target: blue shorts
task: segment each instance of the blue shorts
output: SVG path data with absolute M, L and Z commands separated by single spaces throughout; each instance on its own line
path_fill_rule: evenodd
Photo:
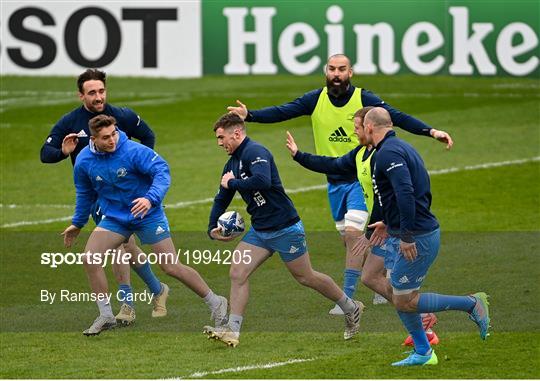
M 327 188 L 328 195 L 332 216 L 335 221 L 340 221 L 344 219 L 345 213 L 349 210 L 360 210 L 367 211 L 362 189 L 359 181 L 352 182 L 354 183 L 336 184 L 328 183 Z
M 142 244 L 154 244 L 163 240 L 171 236 L 168 221 L 163 211 L 159 212 L 156 212 L 142 219 L 138 218 L 130 223 L 123 223 L 111 218 L 104 216 L 98 224 L 99 227 L 122 235 L 127 239 L 134 233 L 138 236 Z
M 432 232 L 414 237 L 416 242 L 417 256 L 414 261 L 407 261 L 399 251 L 400 238 L 390 238 L 386 241 L 390 241 L 395 252 L 395 261 L 391 275 L 391 284 L 395 291 L 406 290 L 415 290 L 419 289 L 423 282 L 429 268 L 436 258 L 440 247 L 440 229 L 437 229 Z
M 99 205 L 96 200 L 92 206 L 91 209 L 91 216 L 97 227 L 99 224 L 103 216 Z
M 387 243 L 388 239 L 380 246 L 373 246 L 371 250 L 372 254 L 384 258 L 384 265 L 385 269 L 393 270 L 392 269 L 394 265 L 395 257 L 395 252 L 390 243 Z
M 298 258 L 307 252 L 307 243 L 306 243 L 304 227 L 302 221 L 298 221 L 297 223 L 286 228 L 275 231 L 258 231 L 252 228 L 243 236 L 242 241 L 267 250 L 273 254 L 276 250 L 280 255 L 281 259 L 285 262 L 289 262 Z

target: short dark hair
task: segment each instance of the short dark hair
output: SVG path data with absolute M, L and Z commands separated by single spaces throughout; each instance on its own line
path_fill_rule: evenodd
M 100 130 L 103 128 L 108 127 L 112 125 L 116 125 L 116 119 L 112 116 L 102 114 L 96 116 L 91 119 L 90 120 L 88 124 L 91 133 L 94 137 L 98 135 Z
M 245 125 L 244 121 L 241 117 L 236 114 L 232 113 L 228 113 L 223 115 L 215 122 L 213 130 L 214 132 L 219 128 L 227 129 L 235 127 L 238 127 L 245 131 Z
M 361 118 L 363 119 L 367 113 L 368 112 L 376 106 L 366 106 L 356 111 L 355 115 L 354 113 L 354 118 Z
M 77 82 L 78 89 L 80 93 L 83 93 L 83 86 L 86 81 L 94 80 L 98 80 L 103 82 L 104 85 L 106 85 L 106 73 L 97 69 L 88 69 L 79 75 Z

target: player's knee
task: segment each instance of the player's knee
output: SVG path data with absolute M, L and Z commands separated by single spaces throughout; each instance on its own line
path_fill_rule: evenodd
M 353 209 L 346 212 L 344 220 L 345 230 L 351 230 L 364 231 L 369 215 L 367 211 L 361 210 L 357 210 Z
M 246 282 L 248 278 L 248 272 L 244 269 L 240 267 L 236 266 L 231 266 L 229 273 L 230 278 L 231 282 L 232 282 L 236 284 L 242 284 Z
M 367 271 L 363 271 L 361 275 L 361 280 L 362 284 L 363 284 L 369 288 L 374 284 L 374 279 L 373 274 Z
M 411 299 L 407 299 L 393 295 L 392 300 L 393 303 L 396 309 L 401 312 L 414 312 L 416 311 L 416 307 Z
M 162 262 L 164 263 L 160 263 L 160 267 L 164 272 L 166 275 L 174 277 L 178 277 L 184 278 L 186 267 L 180 263 L 174 263 Z
M 310 287 L 314 286 L 315 281 L 315 277 L 313 272 L 309 273 L 301 274 L 293 274 L 293 275 L 297 282 L 303 286 Z

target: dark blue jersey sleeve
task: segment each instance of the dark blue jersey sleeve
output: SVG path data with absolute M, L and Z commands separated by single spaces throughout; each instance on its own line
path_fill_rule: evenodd
M 246 122 L 269 123 L 274 123 L 283 121 L 306 115 L 311 115 L 313 112 L 317 103 L 319 96 L 322 91 L 322 88 L 308 92 L 291 102 L 278 106 L 272 106 L 257 110 L 248 110 L 248 114 L 246 118 Z
M 308 169 L 319 173 L 332 174 L 354 175 L 357 173 L 356 160 L 356 156 L 361 147 L 359 146 L 342 156 L 337 158 L 325 156 L 316 155 L 299 151 L 295 155 L 293 159 L 299 163 L 299 164 Z
M 134 111 L 128 108 L 121 108 L 123 117 L 125 124 L 120 127 L 130 138 L 134 138 L 140 141 L 140 143 L 148 147 L 153 149 L 155 145 L 155 134 L 146 123 L 146 122 L 139 117 Z
M 391 117 L 393 125 L 417 135 L 432 136 L 430 134 L 431 127 L 424 123 L 424 122 L 398 110 L 386 103 L 376 95 L 368 90 L 362 89 L 361 95 L 363 107 L 367 106 L 382 107 L 388 111 Z
M 243 163 L 247 167 L 251 174 L 251 176 L 246 179 L 233 179 L 229 180 L 228 185 L 231 190 L 246 191 L 261 191 L 270 189 L 272 185 L 271 170 L 271 164 L 273 158 L 269 151 L 259 146 L 255 148 L 250 148 L 244 157 L 247 159 L 247 163 Z
M 212 238 L 210 235 L 210 231 L 217 227 L 217 222 L 220 216 L 225 212 L 227 208 L 230 204 L 235 194 L 234 190 L 224 188 L 220 185 L 218 192 L 215 197 L 212 208 L 210 213 L 207 233 L 210 238 Z M 227 162 L 222 172 L 222 176 L 230 170 Z
M 416 201 L 410 171 L 404 156 L 398 152 L 394 151 L 385 151 L 383 155 L 380 151 L 377 157 L 377 166 L 380 165 L 390 182 L 392 186 L 399 212 L 400 226 L 400 239 L 406 242 L 414 242 L 413 236 L 415 223 L 416 211 Z
M 67 156 L 62 153 L 62 143 L 64 139 L 70 132 L 68 123 L 65 116 L 54 125 L 46 140 L 41 149 L 40 154 L 40 158 L 42 163 L 56 163 L 66 159 L 69 155 Z

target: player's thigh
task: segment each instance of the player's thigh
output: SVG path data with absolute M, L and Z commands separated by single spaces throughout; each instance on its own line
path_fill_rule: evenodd
M 336 222 L 336 228 L 340 232 L 344 230 L 344 224 L 345 214 L 347 211 L 347 190 L 348 192 L 347 184 L 335 184 L 327 183 L 327 193 L 331 212 L 333 220 Z
M 284 261 L 285 265 L 293 277 L 298 279 L 310 277 L 313 273 L 313 269 L 311 263 L 309 253 L 306 251 L 305 253 L 293 260 L 289 261 Z
M 417 252 L 417 257 L 411 261 L 407 260 L 401 253 L 396 252 L 394 256 L 394 263 L 391 275 L 391 283 L 395 294 L 407 293 L 408 290 L 418 290 L 421 286 L 425 278 L 430 267 L 436 259 L 440 245 L 440 231 L 438 229 L 430 233 L 415 237 Z M 394 250 L 400 250 L 396 248 L 397 241 L 393 245 Z
M 241 240 L 234 250 L 233 260 L 231 261 L 230 274 L 231 279 L 240 280 L 245 280 L 267 259 L 272 255 L 272 252 L 267 248 L 255 245 Z
M 278 252 L 282 261 L 286 263 L 293 261 L 307 253 L 308 251 L 304 227 L 302 221 L 298 221 L 298 222 L 286 228 L 271 232 L 262 233 L 267 245 L 271 250 L 273 252 Z
M 116 232 L 103 228 L 98 226 L 94 229 L 89 238 L 86 244 L 85 252 L 89 252 L 93 254 L 98 253 L 104 254 L 108 250 L 112 250 L 117 248 L 125 240 L 125 236 Z
M 345 196 L 346 200 L 345 200 L 347 211 L 356 210 L 367 212 L 367 208 L 362 189 L 360 184 L 357 180 L 356 182 L 349 184 L 345 189 Z
M 362 274 L 362 279 L 367 279 L 373 277 L 378 276 L 383 273 L 384 268 L 385 260 L 384 256 L 374 254 L 373 249 L 375 248 L 372 248 L 371 252 L 368 253 L 363 269 Z
M 151 244 L 152 251 L 157 257 L 158 264 L 163 267 L 163 266 L 174 265 L 180 265 L 179 256 L 177 255 L 175 247 L 171 237 L 169 236 Z

